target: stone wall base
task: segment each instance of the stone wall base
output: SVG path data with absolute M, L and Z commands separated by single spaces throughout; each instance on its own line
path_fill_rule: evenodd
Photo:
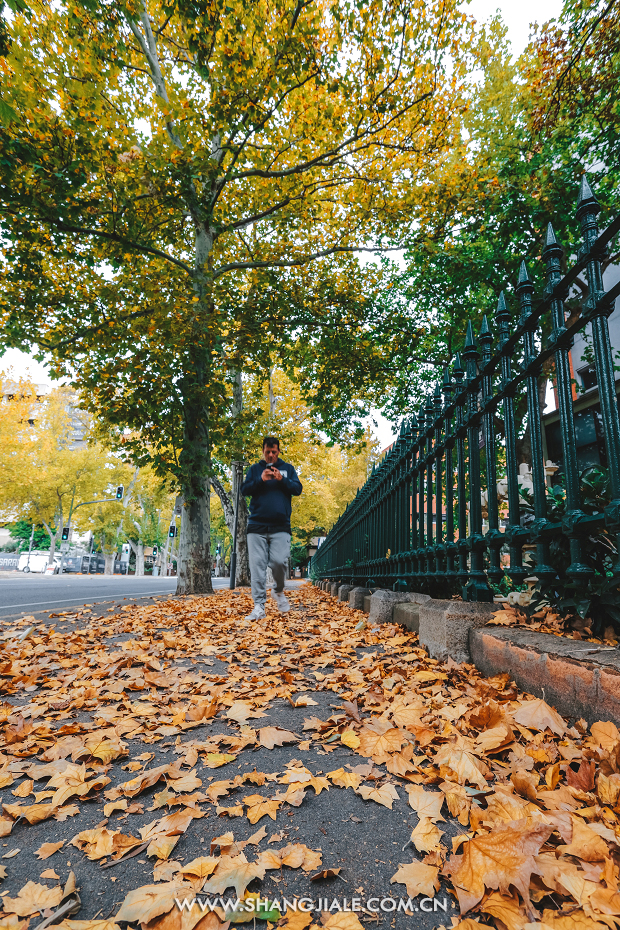
M 418 633 L 421 645 L 427 649 L 431 657 L 443 661 L 450 658 L 456 662 L 472 662 L 469 644 L 469 633 L 472 628 L 484 626 L 498 609 L 497 605 L 487 603 L 467 602 L 456 600 L 435 600 L 430 598 L 419 608 L 419 629 Z
M 419 633 L 419 613 L 420 605 L 412 603 L 399 603 L 394 606 L 392 616 L 393 622 L 399 624 L 404 625 L 410 632 Z
M 418 605 L 422 604 L 430 600 L 430 596 L 413 592 L 394 592 L 386 590 L 377 590 L 371 597 L 370 601 L 369 622 L 374 625 L 393 621 L 393 611 L 396 605 L 407 603 Z
M 348 600 L 349 607 L 353 609 L 364 610 L 364 599 L 371 594 L 370 590 L 364 587 L 357 586 L 351 589 Z

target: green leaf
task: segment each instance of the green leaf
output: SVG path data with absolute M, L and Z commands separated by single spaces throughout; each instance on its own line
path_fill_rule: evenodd
M 0 122 L 5 125 L 9 125 L 13 122 L 18 121 L 19 117 L 16 111 L 8 104 L 4 101 L 0 99 Z

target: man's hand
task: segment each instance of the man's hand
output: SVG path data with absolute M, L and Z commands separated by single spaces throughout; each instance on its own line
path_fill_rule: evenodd
M 283 477 L 279 470 L 274 466 L 272 466 L 272 474 L 275 479 L 279 481 L 281 481 Z

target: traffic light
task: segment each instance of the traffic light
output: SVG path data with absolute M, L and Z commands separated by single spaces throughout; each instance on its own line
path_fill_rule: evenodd
M 168 534 L 169 538 L 175 538 L 177 534 L 177 529 L 175 525 L 170 525 Z
M 66 541 L 69 539 L 69 535 L 70 529 L 69 525 L 67 525 L 63 527 L 63 528 L 61 537 L 62 541 Z
M 155 544 L 152 548 L 152 554 L 153 558 L 156 558 L 158 554 L 158 546 L 156 545 Z
M 116 492 L 116 500 L 122 500 L 124 496 L 124 486 L 122 485 L 117 487 Z
M 221 555 L 221 545 L 218 543 L 216 547 L 216 555 L 219 556 Z

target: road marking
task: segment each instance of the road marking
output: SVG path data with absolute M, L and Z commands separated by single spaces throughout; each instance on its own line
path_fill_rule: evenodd
M 24 604 L 4 605 L 0 606 L 0 612 L 3 610 L 15 608 L 24 608 L 34 606 L 40 606 L 46 604 L 56 604 L 74 602 L 80 598 L 76 596 L 73 598 L 58 600 L 48 600 L 41 602 L 33 602 Z M 122 599 L 122 597 L 146 597 L 162 593 L 159 591 L 146 593 L 124 594 L 117 599 Z

